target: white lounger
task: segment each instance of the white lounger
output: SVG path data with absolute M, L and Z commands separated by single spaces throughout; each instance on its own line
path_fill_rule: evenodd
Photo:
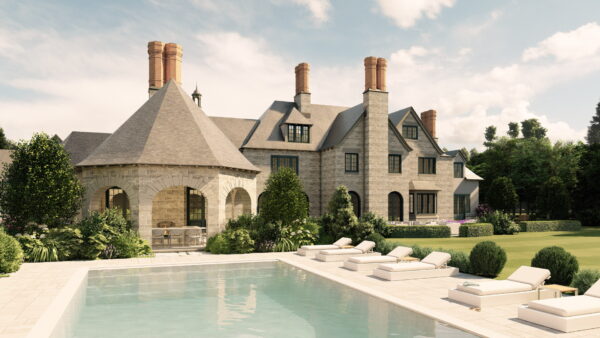
M 297 253 L 302 256 L 310 257 L 314 257 L 317 252 L 324 250 L 334 250 L 341 249 L 343 246 L 350 245 L 352 241 L 350 238 L 342 237 L 332 244 L 328 245 L 327 244 L 323 245 L 305 245 L 298 249 Z
M 449 290 L 448 296 L 451 300 L 477 307 L 501 305 L 506 304 L 522 304 L 539 297 L 546 298 L 551 296 L 551 292 L 543 292 L 539 289 L 550 276 L 550 270 L 525 266 L 521 266 L 505 280 L 492 280 L 488 281 L 458 284 L 456 289 Z
M 350 270 L 357 271 L 371 271 L 376 268 L 379 264 L 386 263 L 396 263 L 400 259 L 409 255 L 412 254 L 412 248 L 408 247 L 398 246 L 386 255 L 384 256 L 367 256 L 351 257 L 344 262 L 344 267 Z
M 372 251 L 376 244 L 371 241 L 364 241 L 360 243 L 360 244 L 353 248 L 348 249 L 326 250 L 319 251 L 316 255 L 316 259 L 324 262 L 343 261 L 350 257 L 359 256 L 378 256 L 381 254 Z
M 569 332 L 596 328 L 600 328 L 600 279 L 583 295 L 579 296 L 548 299 L 528 302 L 528 306 L 521 306 L 518 310 L 518 318 L 523 320 L 554 329 L 565 332 Z
M 402 263 L 380 264 L 374 271 L 374 276 L 390 281 L 429 278 L 446 277 L 458 274 L 458 269 L 454 267 L 447 267 L 446 264 L 450 261 L 451 257 L 448 253 L 434 251 L 424 258 L 420 262 Z

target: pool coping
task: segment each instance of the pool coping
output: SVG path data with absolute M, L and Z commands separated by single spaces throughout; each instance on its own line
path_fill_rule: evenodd
M 136 264 L 108 267 L 82 267 L 77 269 L 62 288 L 26 336 L 28 338 L 50 337 L 55 334 L 58 326 L 84 284 L 90 271 L 99 270 L 112 270 L 180 266 L 193 266 L 239 264 L 258 262 L 282 262 L 329 280 L 346 286 L 366 294 L 416 313 L 474 335 L 485 337 L 507 337 L 491 330 L 470 323 L 414 303 L 409 302 L 377 290 L 359 284 L 334 275 L 286 258 L 281 257 L 277 258 L 268 258 L 251 260 L 235 261 L 193 262 L 180 263 Z

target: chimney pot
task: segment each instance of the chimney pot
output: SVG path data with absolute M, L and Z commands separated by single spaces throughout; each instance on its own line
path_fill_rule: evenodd
M 436 124 L 437 112 L 434 110 L 427 110 L 429 111 L 422 112 L 421 115 L 421 119 L 425 127 L 432 136 L 433 138 L 437 140 L 436 131 Z
M 364 58 L 365 74 L 365 91 L 373 89 L 377 89 L 377 70 L 376 72 L 377 64 L 377 58 L 373 56 Z
M 149 85 L 150 91 L 155 90 L 163 86 L 163 49 L 164 44 L 159 41 L 152 41 L 148 43 L 149 67 Z
M 164 48 L 164 53 L 163 57 L 164 63 L 164 83 L 166 83 L 171 79 L 175 80 L 179 84 L 181 84 L 181 71 L 182 51 L 182 47 L 175 43 L 167 43 Z
M 381 90 L 382 91 L 386 91 L 387 87 L 386 86 L 386 74 L 387 62 L 385 58 L 378 58 L 377 61 L 377 89 Z
M 295 67 L 296 79 L 296 94 L 305 93 L 310 93 L 309 88 L 309 77 L 308 75 L 310 68 L 309 64 L 305 63 L 300 63 Z

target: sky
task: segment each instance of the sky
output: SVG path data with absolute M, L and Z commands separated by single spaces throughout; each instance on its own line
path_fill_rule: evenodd
M 481 0 L 190 0 L 171 1 L 151 0 L 55 1 L 1 0 L 0 5 L 0 126 L 12 140 L 28 139 L 38 131 L 64 138 L 72 131 L 113 132 L 147 100 L 148 74 L 147 41 L 179 42 L 183 47 L 182 81 L 184 89 L 191 93 L 196 85 L 202 94 L 202 107 L 208 115 L 258 119 L 274 100 L 292 101 L 294 92 L 294 66 L 302 61 L 311 64 L 310 87 L 313 103 L 352 106 L 361 102 L 364 85 L 363 58 L 371 55 L 388 59 L 388 84 L 390 113 L 412 105 L 418 113 L 432 108 L 438 112 L 437 131 L 441 146 L 449 149 L 482 147 L 484 130 L 487 125 L 497 125 L 499 135 L 505 135 L 508 122 L 536 118 L 546 127 L 551 140 L 583 140 L 600 95 L 600 1 L 590 0 L 501 1 Z

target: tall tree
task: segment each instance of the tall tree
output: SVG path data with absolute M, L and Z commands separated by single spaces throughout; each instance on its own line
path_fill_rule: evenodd
M 569 212 L 571 203 L 571 199 L 568 191 L 565 185 L 559 177 L 553 176 L 540 187 L 536 203 L 537 211 L 537 215 L 549 219 L 567 219 L 569 216 Z
M 520 131 L 519 124 L 515 122 L 510 122 L 508 125 L 508 129 L 509 127 L 507 134 L 512 138 L 517 138 L 519 135 Z
M 51 228 L 64 226 L 71 223 L 80 208 L 84 189 L 76 176 L 75 171 L 69 160 L 69 156 L 62 146 L 54 141 L 47 134 L 36 134 L 29 142 L 20 142 L 11 156 L 13 161 L 3 173 L 0 182 L 0 212 L 3 216 L 5 224 L 11 233 L 22 232 L 28 223 L 43 224 Z
M 484 142 L 484 145 L 489 146 L 496 138 L 496 132 L 497 130 L 495 126 L 489 126 L 485 129 L 485 133 L 484 135 L 486 142 Z
M 260 216 L 267 222 L 280 223 L 283 225 L 289 225 L 295 221 L 307 218 L 308 203 L 301 183 L 294 170 L 287 168 L 281 168 L 276 172 L 271 174 L 267 181 L 261 208 L 260 209 Z
M 576 216 L 584 226 L 600 226 L 600 184 L 598 184 L 598 177 L 600 177 L 600 144 L 592 144 L 585 149 L 581 156 L 579 164 L 579 169 L 577 173 L 577 184 L 573 196 L 573 208 Z
M 596 114 L 595 114 L 590 122 L 590 126 L 588 128 L 587 137 L 586 137 L 588 144 L 600 144 L 600 101 L 596 107 Z
M 547 129 L 542 126 L 538 119 L 532 118 L 533 119 L 528 119 L 521 122 L 522 132 L 524 138 L 536 138 L 540 139 L 546 136 Z
M 490 193 L 488 197 L 488 201 L 491 207 L 498 210 L 509 212 L 513 210 L 518 202 L 518 196 L 516 192 L 513 184 L 510 178 L 506 177 L 497 177 L 492 183 L 490 187 Z
M 0 149 L 10 149 L 12 148 L 12 144 L 11 141 L 6 138 L 4 131 L 1 127 L 0 130 Z

